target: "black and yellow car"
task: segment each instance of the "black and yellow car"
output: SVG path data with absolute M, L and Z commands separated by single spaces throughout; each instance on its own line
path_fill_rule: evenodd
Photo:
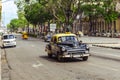
M 57 56 L 57 60 L 60 61 L 64 60 L 64 58 L 73 58 L 77 57 L 78 58 L 82 58 L 83 61 L 86 61 L 87 60 L 89 55 L 90 55 L 89 52 L 89 46 L 88 48 L 87 44 L 83 43 L 80 42 L 75 34 L 69 33 L 70 34 L 63 33 L 61 34 L 57 34 L 53 35 L 50 42 L 49 43 L 48 45 L 47 43 L 45 50 L 48 54 L 48 57 L 53 57 L 53 54 L 56 58 Z

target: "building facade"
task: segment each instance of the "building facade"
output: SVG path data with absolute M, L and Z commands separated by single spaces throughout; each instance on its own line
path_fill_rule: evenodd
M 110 33 L 109 37 L 110 36 L 115 36 L 118 32 L 120 35 L 120 17 L 117 17 L 119 18 L 115 21 L 113 21 L 113 22 L 108 24 L 105 20 L 101 17 L 94 19 L 93 18 L 91 22 L 87 21 L 83 16 L 83 19 L 81 21 L 77 20 L 75 21 L 74 26 L 74 30 L 73 28 L 74 31 L 73 32 L 81 31 L 85 34 L 87 35 L 100 36 L 108 36 L 104 34 Z M 120 13 L 120 1 L 118 0 L 116 3 L 116 11 Z

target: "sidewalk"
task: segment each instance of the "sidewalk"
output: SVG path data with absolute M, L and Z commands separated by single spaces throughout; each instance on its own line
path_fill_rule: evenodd
M 120 49 L 120 38 L 114 38 L 100 37 L 92 37 L 85 36 L 81 37 L 78 39 L 83 41 L 83 43 L 92 44 L 92 46 L 103 47 L 107 48 Z
M 1 35 L 0 37 L 0 73 L 1 77 L 0 75 L 0 80 L 10 80 L 10 71 L 7 61 L 6 57 L 6 53 L 5 53 L 4 49 L 1 49 Z

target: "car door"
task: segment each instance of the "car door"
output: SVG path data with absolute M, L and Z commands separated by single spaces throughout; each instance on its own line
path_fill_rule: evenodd
M 57 53 L 57 46 L 58 48 L 57 43 L 57 37 L 55 35 L 54 40 L 53 47 L 54 51 L 53 49 L 55 56 Z
M 55 45 L 56 41 L 56 37 L 54 36 L 53 36 L 50 43 L 51 47 L 51 50 L 53 54 L 56 52 L 55 47 L 56 49 Z

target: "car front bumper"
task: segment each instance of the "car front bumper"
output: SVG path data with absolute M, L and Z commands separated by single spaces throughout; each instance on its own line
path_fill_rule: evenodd
M 81 57 L 90 56 L 89 50 L 68 50 L 70 51 L 63 52 L 62 58 L 63 57 L 67 57 L 65 58 L 69 57 L 73 58 L 74 57 Z
M 80 58 L 81 57 L 89 56 L 91 55 L 87 53 L 85 54 L 66 54 L 61 57 L 66 58 L 72 58 L 76 57 Z
M 11 42 L 9 43 L 3 43 L 4 48 L 5 47 L 12 46 L 16 46 L 16 42 Z

